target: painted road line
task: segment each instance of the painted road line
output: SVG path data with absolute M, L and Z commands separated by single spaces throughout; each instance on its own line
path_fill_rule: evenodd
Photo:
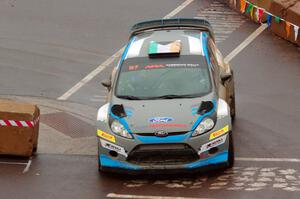
M 106 100 L 107 96 L 99 95 L 94 95 L 91 99 L 90 97 L 90 101 L 95 102 L 104 102 Z
M 105 99 L 97 99 L 91 98 L 90 101 L 93 102 L 105 102 Z
M 236 158 L 235 159 L 235 160 L 240 161 L 246 161 L 263 162 L 287 162 L 296 163 L 300 163 L 300 159 L 294 158 L 252 158 L 242 157 L 238 157 Z
M 105 61 L 101 64 L 95 69 L 81 80 L 75 85 L 61 96 L 58 98 L 56 99 L 61 100 L 66 100 L 72 95 L 77 92 L 80 88 L 90 81 L 97 75 L 100 73 L 108 66 L 112 63 L 113 63 L 115 59 L 119 57 L 124 49 L 124 47 L 123 47 L 119 50 Z
M 169 190 L 173 189 L 174 191 L 180 189 L 189 190 L 193 189 L 196 190 L 200 190 L 204 188 L 206 190 L 213 191 L 215 190 L 219 192 L 228 191 L 250 192 L 257 191 L 265 191 L 272 189 L 277 191 L 292 192 L 296 192 L 300 193 L 300 176 L 299 169 L 278 167 L 271 165 L 271 167 L 267 167 L 255 165 L 247 167 L 240 166 L 231 168 L 226 170 L 221 173 L 214 176 L 203 175 L 193 179 L 177 179 L 175 183 L 173 180 L 142 180 L 141 181 L 135 180 L 129 180 L 124 183 L 123 184 L 126 189 L 124 190 L 129 190 L 130 188 L 139 187 L 139 189 L 143 189 L 145 187 L 149 187 L 158 185 L 162 191 L 165 187 Z
M 110 198 L 116 198 L 133 199 L 213 199 L 211 198 L 197 198 L 191 197 L 193 198 L 189 197 L 176 197 L 160 196 L 151 196 L 135 195 L 130 195 L 120 194 L 110 193 L 105 197 Z
M 195 0 L 187 0 L 184 2 L 179 6 L 171 12 L 164 17 L 163 18 L 163 19 L 167 19 L 172 17 L 179 13 L 181 11 Z
M 267 24 L 263 24 L 257 29 L 247 38 L 238 46 L 228 55 L 227 55 L 224 60 L 227 64 L 228 63 L 238 54 L 246 47 L 258 36 L 269 26 Z
M 228 7 L 226 4 L 222 3 L 213 2 L 209 7 L 205 9 L 200 11 L 195 18 L 205 19 L 209 21 L 211 24 L 213 28 L 215 35 L 215 39 L 216 43 L 220 43 L 228 38 L 231 34 L 234 31 L 238 28 L 246 21 L 245 17 L 237 13 Z M 214 5 L 219 5 L 217 6 L 212 6 Z
M 26 166 L 23 171 L 23 174 L 27 173 L 29 170 L 32 163 L 32 159 L 30 156 L 30 160 L 29 158 L 27 165 L 26 163 Z
M 106 98 L 108 96 L 104 95 L 94 95 L 94 98 Z
M 112 63 L 113 63 L 116 58 L 120 57 L 120 56 L 123 51 L 125 47 L 123 45 L 123 47 L 101 64 L 95 69 L 81 80 L 66 92 L 64 94 L 57 98 L 59 100 L 66 100 L 75 93 L 86 84 L 90 81 L 96 76 L 100 73 L 108 66 Z M 162 18 L 167 19 L 173 17 L 194 1 L 195 0 L 186 0 L 180 5 L 164 17 Z
M 14 165 L 27 165 L 27 163 L 15 162 L 0 162 L 0 164 Z

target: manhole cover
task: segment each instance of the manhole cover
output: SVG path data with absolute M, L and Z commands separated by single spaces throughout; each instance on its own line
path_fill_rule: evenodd
M 88 123 L 82 120 L 67 113 L 63 112 L 57 112 L 59 113 L 54 113 L 41 115 L 41 122 L 58 131 L 64 134 L 73 138 L 77 138 L 94 136 L 96 131 L 96 128 Z

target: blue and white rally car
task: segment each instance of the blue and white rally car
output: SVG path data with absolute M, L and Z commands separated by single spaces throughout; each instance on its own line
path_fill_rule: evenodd
M 235 104 L 233 72 L 228 64 L 224 63 L 223 57 L 215 45 L 213 31 L 208 21 L 197 19 L 167 19 L 142 22 L 133 26 L 131 36 L 118 65 L 113 71 L 111 79 L 102 83 L 109 91 L 106 104 L 98 110 L 97 125 L 99 167 L 99 171 L 125 171 L 129 172 L 161 170 L 189 170 L 222 167 L 232 167 L 234 162 L 234 155 L 232 135 L 232 121 L 235 116 Z

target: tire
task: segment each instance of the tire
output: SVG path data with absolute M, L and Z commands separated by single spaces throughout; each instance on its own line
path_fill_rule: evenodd
M 232 90 L 232 95 L 230 97 L 230 115 L 231 113 L 232 122 L 234 122 L 236 114 L 236 110 L 235 99 L 235 92 L 234 77 L 234 73 L 231 69 L 232 76 L 231 80 L 232 82 L 231 84 L 232 88 L 233 92 Z
M 34 155 L 37 151 L 37 146 L 34 146 L 33 149 L 33 153 Z
M 98 153 L 97 157 L 98 163 L 97 162 L 98 166 L 98 171 L 101 172 L 102 172 L 102 167 L 101 163 L 100 156 L 99 143 L 98 146 Z
M 235 99 L 235 95 L 234 93 L 230 100 L 230 113 L 232 120 L 233 123 L 235 120 L 236 112 Z
M 235 157 L 234 152 L 234 148 L 233 137 L 232 132 L 229 132 L 229 144 L 228 155 L 227 168 L 232 168 L 234 165 L 234 161 Z

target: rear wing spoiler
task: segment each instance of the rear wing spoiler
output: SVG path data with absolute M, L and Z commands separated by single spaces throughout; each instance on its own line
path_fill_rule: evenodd
M 206 20 L 202 19 L 186 18 L 178 18 L 176 19 L 163 19 L 147 21 L 141 22 L 134 25 L 131 29 L 131 36 L 137 35 L 139 33 L 149 30 L 170 29 L 181 29 L 179 28 L 195 29 L 203 31 L 208 32 L 210 36 L 214 41 L 215 39 L 212 27 L 210 23 Z

